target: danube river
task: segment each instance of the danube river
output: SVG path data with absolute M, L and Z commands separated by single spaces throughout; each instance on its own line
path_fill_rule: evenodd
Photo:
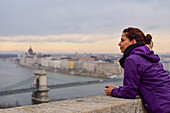
M 112 84 L 117 85 L 117 86 L 122 84 L 122 82 L 116 82 L 112 83 L 105 83 L 89 85 L 79 86 L 65 88 L 53 89 L 48 92 L 49 93 L 50 101 L 54 101 L 68 99 L 82 97 L 91 96 L 100 94 L 104 94 L 104 88 L 106 84 Z M 15 84 L 32 77 L 35 75 L 33 74 L 35 70 L 30 69 L 21 67 L 16 65 L 12 63 L 8 60 L 0 60 L 0 89 L 11 85 Z M 5 105 L 9 104 L 12 105 L 13 105 L 17 103 L 20 105 L 30 105 L 32 104 L 31 97 L 32 92 L 28 92 L 30 93 L 24 93 L 9 95 L 4 96 L 0 96 L 0 104 Z M 89 77 L 74 75 L 64 74 L 52 72 L 47 72 L 47 76 L 53 78 L 59 81 L 55 81 L 59 83 L 65 83 L 65 81 L 74 82 L 98 80 L 102 78 L 99 78 Z M 51 83 L 46 83 L 49 84 Z

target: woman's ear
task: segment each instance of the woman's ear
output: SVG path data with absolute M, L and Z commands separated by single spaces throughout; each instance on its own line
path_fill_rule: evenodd
M 136 44 L 137 42 L 134 38 L 132 41 L 132 44 Z

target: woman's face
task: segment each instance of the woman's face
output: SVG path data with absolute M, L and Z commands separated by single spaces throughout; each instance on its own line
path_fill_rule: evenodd
M 132 44 L 133 44 L 133 42 L 129 40 L 130 39 L 126 37 L 125 33 L 122 33 L 121 40 L 118 45 L 120 46 L 120 49 L 123 54 L 125 50 L 125 49 Z

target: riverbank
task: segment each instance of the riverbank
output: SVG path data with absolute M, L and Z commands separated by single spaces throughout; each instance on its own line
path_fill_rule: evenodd
M 44 70 L 50 72 L 54 72 L 67 74 L 74 75 L 78 75 L 91 77 L 104 78 L 105 79 L 111 77 L 103 74 L 94 73 L 82 72 L 81 72 L 74 70 L 65 70 L 50 68 L 46 67 L 42 67 L 38 66 L 40 67 L 34 66 L 30 66 L 21 64 L 15 61 L 13 61 L 11 62 L 17 65 L 22 67 L 31 69 L 36 70 Z M 117 75 L 115 76 L 119 76 L 121 75 Z

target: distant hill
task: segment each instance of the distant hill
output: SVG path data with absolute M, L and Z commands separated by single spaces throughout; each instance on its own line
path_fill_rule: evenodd
M 18 57 L 18 55 L 16 54 L 0 54 L 0 58 L 11 58 Z
M 0 51 L 0 54 L 19 54 L 23 53 L 23 51 Z
M 163 56 L 170 56 L 170 53 L 158 53 L 158 55 Z
M 12 58 L 17 57 L 19 56 L 17 55 L 22 53 L 22 51 L 0 51 L 0 58 Z

